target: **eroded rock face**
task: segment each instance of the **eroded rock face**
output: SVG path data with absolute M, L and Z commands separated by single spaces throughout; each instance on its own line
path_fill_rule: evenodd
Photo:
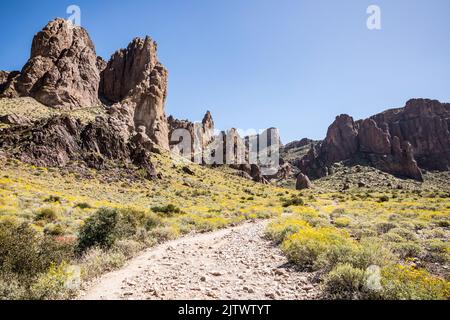
M 203 163 L 204 158 L 207 147 L 214 139 L 214 122 L 210 111 L 207 111 L 201 123 L 195 123 L 188 120 L 181 120 L 177 119 L 172 116 L 168 117 L 169 135 L 169 141 L 171 148 L 178 147 L 182 144 L 184 139 L 189 139 L 185 141 L 190 148 L 191 154 L 189 160 Z M 178 130 L 182 129 L 186 133 L 188 133 L 188 137 L 180 136 L 184 133 Z M 182 151 L 179 147 L 180 152 Z
M 125 163 L 131 163 L 147 171 L 147 178 L 156 178 L 156 172 L 149 159 L 150 154 L 143 144 L 133 140 L 127 141 L 121 137 L 120 128 L 115 126 L 111 118 L 100 118 L 86 125 L 68 115 L 64 115 L 42 120 L 36 123 L 18 126 L 3 130 L 0 136 L 0 149 L 5 150 L 11 155 L 25 162 L 45 167 L 65 166 L 72 161 L 81 161 L 89 167 L 100 170 L 109 168 L 108 159 Z
M 314 177 L 320 177 L 328 174 L 332 164 L 339 161 L 348 161 L 352 162 L 367 161 L 376 168 L 398 176 L 422 180 L 422 174 L 420 168 L 431 170 L 450 170 L 450 104 L 444 104 L 434 100 L 420 99 L 415 99 L 407 102 L 404 108 L 388 110 L 365 120 L 354 122 L 352 118 L 346 115 L 338 117 L 328 131 L 327 138 L 318 146 L 311 149 L 307 156 L 296 163 L 302 171 Z
M 10 83 L 8 90 L 11 96 L 11 92 L 16 92 L 16 96 L 30 96 L 47 106 L 70 109 L 84 107 L 91 107 L 99 104 L 98 93 L 100 74 L 97 64 L 97 58 L 94 46 L 88 34 L 83 28 L 75 26 L 70 22 L 63 19 L 55 19 L 45 26 L 43 30 L 36 34 L 33 40 L 30 58 L 15 81 Z
M 16 71 L 10 72 L 4 71 L 0 71 L 0 98 L 15 98 L 19 96 L 19 95 L 15 87 L 15 85 L 20 75 L 20 72 Z
M 347 115 L 339 115 L 336 119 L 334 123 L 329 127 L 327 135 L 322 147 L 323 151 L 322 152 L 325 158 L 325 163 L 332 163 L 348 159 L 358 150 L 358 129 L 355 124 L 353 118 Z
M 121 49 L 114 54 L 101 74 L 100 94 L 105 101 L 111 103 L 118 103 L 124 107 L 131 111 L 129 121 L 133 123 L 135 128 L 141 127 L 145 127 L 147 135 L 157 144 L 165 149 L 169 149 L 169 130 L 165 113 L 165 102 L 167 95 L 168 72 L 157 59 L 157 44 L 149 36 L 144 39 L 136 38 L 129 45 L 126 49 Z
M 4 71 L 0 71 L 0 87 L 5 84 L 8 80 L 8 79 L 10 72 Z

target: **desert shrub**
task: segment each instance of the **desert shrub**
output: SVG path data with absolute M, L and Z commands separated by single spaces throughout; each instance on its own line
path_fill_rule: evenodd
M 277 243 L 281 243 L 289 236 L 298 232 L 302 229 L 309 226 L 307 222 L 294 217 L 284 217 L 270 223 L 266 230 L 266 235 L 272 240 Z
M 422 254 L 422 250 L 421 246 L 416 243 L 412 242 L 407 242 L 403 241 L 405 242 L 401 242 L 391 243 L 390 245 L 394 253 L 396 253 L 401 259 L 410 258 L 418 257 Z
M 156 213 L 164 214 L 169 215 L 178 214 L 182 213 L 182 210 L 176 206 L 172 204 L 167 204 L 169 205 L 161 206 L 155 206 L 151 208 L 152 211 Z
M 159 243 L 171 240 L 178 238 L 180 234 L 179 230 L 171 226 L 160 226 L 153 229 L 149 232 L 149 235 L 153 238 Z
M 24 283 L 31 282 L 37 274 L 46 272 L 52 263 L 61 263 L 62 261 L 71 259 L 73 255 L 73 245 L 70 243 L 59 242 L 52 237 L 45 236 L 35 231 L 30 225 L 25 223 L 19 224 L 8 221 L 0 223 L 0 272 L 3 274 L 11 274 L 17 276 L 20 281 Z
M 332 246 L 343 246 L 348 245 L 349 241 L 351 241 L 347 233 L 333 228 L 329 228 L 325 227 L 316 229 L 311 227 L 307 227 L 298 232 L 287 237 L 287 238 L 282 244 L 281 248 L 290 261 L 294 263 L 303 269 L 315 269 L 315 264 L 321 254 L 327 251 L 326 250 Z
M 36 220 L 54 221 L 57 220 L 58 216 L 54 209 L 50 208 L 41 208 L 36 214 Z
M 375 239 L 365 239 L 360 242 L 347 241 L 346 243 L 331 246 L 325 250 L 322 254 L 320 254 L 315 264 L 315 269 L 319 269 L 325 272 L 328 272 L 336 266 L 340 264 L 349 264 L 354 267 L 365 270 L 371 266 L 375 266 L 382 267 L 390 264 L 395 258 L 394 254 L 379 241 Z
M 389 197 L 385 195 L 380 197 L 379 197 L 378 201 L 381 203 L 383 202 L 387 202 L 389 201 Z
M 390 232 L 383 234 L 381 237 L 383 240 L 387 242 L 391 242 L 396 243 L 405 241 L 405 239 L 400 235 L 395 233 L 391 233 Z
M 446 242 L 440 240 L 434 239 L 433 240 L 429 240 L 425 242 L 426 250 L 427 248 L 426 253 L 425 260 L 430 262 L 437 263 L 448 263 L 450 260 L 450 245 Z
M 332 245 L 328 247 L 322 252 L 318 255 L 314 263 L 314 270 L 320 270 L 325 273 L 329 272 L 339 264 L 349 264 L 353 265 L 355 258 L 360 250 L 358 245 L 354 242 L 349 241 L 339 245 Z
M 366 276 L 365 271 L 360 269 L 356 268 L 349 264 L 339 264 L 325 277 L 324 282 L 325 291 L 332 299 L 346 300 L 361 299 L 364 294 L 363 292 L 365 287 L 366 281 Z
M 333 221 L 336 226 L 340 228 L 344 228 L 349 226 L 352 220 L 347 217 L 339 217 L 335 219 Z
M 392 251 L 380 241 L 371 237 L 366 239 L 362 239 L 359 243 L 359 249 L 356 254 L 353 260 L 353 265 L 358 268 L 365 269 L 369 268 L 370 266 L 374 266 L 383 267 L 388 265 L 395 261 L 396 257 Z
M 65 231 L 64 227 L 60 224 L 56 224 L 50 223 L 51 224 L 47 224 L 44 229 L 44 234 L 54 236 L 59 236 L 64 234 L 65 232 Z
M 301 206 L 305 205 L 305 203 L 303 199 L 299 197 L 293 196 L 290 198 L 285 198 L 281 199 L 282 205 L 285 208 L 292 206 Z
M 366 238 L 371 237 L 377 236 L 378 233 L 371 227 L 366 227 L 357 225 L 351 227 L 351 233 L 358 239 Z
M 30 291 L 30 298 L 34 300 L 61 300 L 70 298 L 75 292 L 76 286 L 71 287 L 71 281 L 77 281 L 74 278 L 78 276 L 65 262 L 60 265 L 52 264 L 47 272 L 41 275 L 32 285 Z
M 130 238 L 134 236 L 137 232 L 139 228 L 147 223 L 147 216 L 145 212 L 128 208 L 119 210 L 117 219 L 117 223 L 114 232 L 116 239 Z
M 427 271 L 399 265 L 394 265 L 382 269 L 382 298 L 392 300 L 448 300 L 450 297 L 450 283 L 443 279 L 432 276 Z
M 83 210 L 85 209 L 89 209 L 93 207 L 88 203 L 86 202 L 81 202 L 79 203 L 78 203 L 73 207 L 78 208 L 79 208 Z
M 27 297 L 27 293 L 25 288 L 14 275 L 2 275 L 0 278 L 0 300 L 22 300 Z
M 396 234 L 400 236 L 404 239 L 411 241 L 413 241 L 417 239 L 417 237 L 415 233 L 405 228 L 394 228 L 390 230 L 389 229 L 389 233 L 394 234 Z
M 396 228 L 397 226 L 395 223 L 391 222 L 380 222 L 375 225 L 375 228 L 378 233 L 379 234 L 383 234 L 388 232 L 392 229 Z
M 121 267 L 125 264 L 126 258 L 123 253 L 117 250 L 111 250 L 107 252 L 97 247 L 89 249 L 85 252 L 80 260 L 80 264 L 82 269 L 82 279 L 87 280 L 95 278 L 106 272 L 114 270 Z
M 125 240 L 120 240 L 116 242 L 112 248 L 112 250 L 123 254 L 127 259 L 131 258 L 135 256 L 142 250 L 145 248 L 144 243 L 129 239 L 123 239 Z
M 117 239 L 116 227 L 119 219 L 119 213 L 117 209 L 102 208 L 87 219 L 79 232 L 78 241 L 78 252 L 81 253 L 92 247 L 110 248 Z
M 61 198 L 60 196 L 56 196 L 52 195 L 50 196 L 44 200 L 44 202 L 51 203 L 60 203 L 62 199 Z
M 150 212 L 146 214 L 143 222 L 143 226 L 146 230 L 150 230 L 156 227 L 161 226 L 163 225 L 163 221 L 161 217 L 156 214 L 152 212 Z

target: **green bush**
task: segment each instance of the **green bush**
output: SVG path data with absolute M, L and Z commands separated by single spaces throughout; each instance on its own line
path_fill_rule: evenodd
M 379 234 L 383 234 L 388 232 L 392 229 L 396 228 L 397 226 L 395 223 L 391 222 L 380 222 L 375 225 L 375 228 L 378 233 Z
M 97 247 L 93 247 L 95 248 L 88 249 L 83 255 L 80 261 L 82 268 L 82 279 L 86 281 L 98 277 L 106 272 L 114 270 L 121 267 L 125 264 L 126 258 L 124 254 L 118 250 L 112 250 L 107 252 Z
M 433 263 L 440 263 L 445 264 L 449 263 L 450 259 L 450 246 L 448 243 L 441 240 L 436 239 L 432 239 L 425 242 L 426 247 L 427 251 L 425 258 L 425 260 Z
M 10 222 L 4 222 L 0 224 L 0 272 L 3 274 L 11 274 L 16 275 L 21 282 L 28 283 L 39 273 L 46 272 L 52 263 L 60 263 L 65 260 L 70 260 L 73 256 L 73 245 L 70 243 L 61 243 L 57 241 L 52 237 L 45 236 L 35 231 L 30 225 L 25 223 L 21 224 Z
M 39 210 L 36 215 L 36 219 L 37 221 L 42 220 L 49 221 L 53 221 L 57 220 L 58 216 L 58 214 L 51 208 L 43 208 Z
M 182 210 L 176 206 L 172 204 L 167 204 L 169 205 L 161 206 L 155 206 L 151 208 L 152 211 L 156 213 L 164 214 L 169 215 L 178 214 L 182 213 Z
M 325 277 L 324 282 L 325 291 L 332 299 L 347 300 L 360 299 L 364 297 L 364 290 L 367 278 L 364 270 L 358 269 L 349 264 L 339 264 Z
M 292 197 L 287 199 L 285 198 L 281 199 L 282 205 L 282 206 L 286 208 L 292 206 L 301 206 L 305 205 L 305 203 L 303 199 L 299 197 L 293 196 Z
M 398 254 L 399 257 L 403 259 L 408 258 L 420 257 L 422 253 L 422 247 L 416 243 L 412 242 L 399 242 L 397 243 L 391 243 L 390 245 L 394 253 Z
M 354 267 L 364 270 L 372 266 L 377 266 L 382 267 L 390 264 L 395 258 L 393 253 L 380 242 L 375 239 L 364 239 L 360 242 L 356 243 L 348 241 L 348 242 L 338 245 L 331 246 L 324 251 L 318 258 L 315 265 L 317 269 L 328 272 L 340 264 L 349 264 Z
M 116 231 L 117 224 L 119 220 L 119 211 L 115 209 L 101 208 L 99 210 L 86 220 L 84 225 L 79 232 L 78 241 L 78 252 L 81 253 L 92 247 L 110 248 L 117 239 L 118 235 Z
M 78 203 L 73 207 L 78 208 L 79 208 L 83 210 L 85 209 L 89 209 L 93 207 L 88 203 L 84 202 L 80 202 L 82 203 Z

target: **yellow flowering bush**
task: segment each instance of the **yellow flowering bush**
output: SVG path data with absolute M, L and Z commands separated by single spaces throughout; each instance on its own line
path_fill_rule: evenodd
M 409 266 L 405 266 L 397 264 L 383 269 L 382 272 L 382 296 L 384 299 L 399 300 L 448 300 L 450 297 L 450 282 L 446 281 L 443 279 L 430 275 L 427 271 Z
M 348 246 L 352 241 L 347 233 L 343 231 L 334 228 L 324 227 L 317 228 L 305 227 L 298 232 L 287 237 L 285 241 L 282 243 L 281 248 L 291 262 L 292 262 L 304 269 L 314 269 L 314 266 L 320 255 L 325 253 L 331 246 Z

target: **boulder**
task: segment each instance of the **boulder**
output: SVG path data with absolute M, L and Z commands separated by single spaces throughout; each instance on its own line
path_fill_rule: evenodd
M 300 173 L 297 177 L 296 185 L 296 189 L 299 190 L 310 189 L 312 188 L 312 184 L 310 180 L 307 176 L 302 173 Z

